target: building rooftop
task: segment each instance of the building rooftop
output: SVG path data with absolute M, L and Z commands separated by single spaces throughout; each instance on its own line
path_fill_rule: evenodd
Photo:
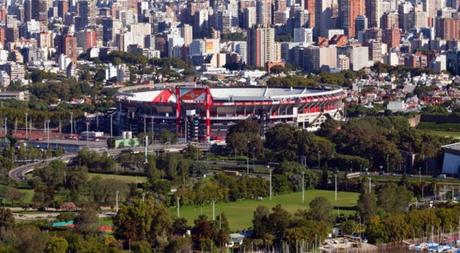
M 257 87 L 245 87 L 243 88 L 239 87 L 237 88 L 210 88 L 211 96 L 213 100 L 222 101 L 249 101 L 272 100 L 278 100 L 290 98 L 307 97 L 314 95 L 330 95 L 339 93 L 343 91 L 342 89 L 319 89 L 297 88 L 279 88 Z M 162 89 L 160 90 L 155 90 L 129 93 L 125 93 L 119 97 L 123 100 L 137 102 L 151 102 L 174 103 L 177 101 L 175 91 L 168 89 Z M 198 94 L 192 94 L 197 100 L 204 99 L 202 95 Z M 191 87 L 192 90 L 197 87 Z
M 454 143 L 442 146 L 442 148 L 446 151 L 460 155 L 460 142 L 455 142 L 457 143 Z

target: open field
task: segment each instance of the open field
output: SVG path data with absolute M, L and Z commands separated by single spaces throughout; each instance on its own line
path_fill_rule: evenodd
M 427 133 L 438 135 L 444 137 L 450 137 L 456 139 L 460 139 L 460 132 L 458 131 L 449 131 L 433 130 L 423 129 L 421 130 Z
M 419 129 L 424 132 L 446 137 L 451 137 L 456 139 L 460 139 L 460 124 L 452 123 L 444 123 L 426 122 L 422 122 L 416 127 Z
M 146 182 L 147 178 L 144 176 L 139 176 L 123 175 L 113 174 L 95 173 L 88 173 L 90 178 L 92 178 L 98 176 L 99 176 L 104 179 L 113 179 L 122 181 L 126 183 L 142 183 Z
M 302 203 L 301 198 L 301 192 L 278 195 L 273 197 L 272 202 L 267 198 L 260 200 L 244 200 L 235 202 L 219 203 L 215 205 L 216 216 L 219 212 L 224 212 L 230 224 L 230 228 L 235 231 L 250 227 L 253 213 L 257 206 L 263 205 L 270 208 L 280 204 L 287 210 L 292 213 L 293 213 L 299 209 L 304 209 L 308 208 L 308 203 L 316 197 L 323 196 L 327 198 L 333 205 L 339 208 L 337 212 L 348 214 L 350 214 L 354 211 L 340 211 L 340 207 L 346 207 L 350 208 L 355 206 L 358 198 L 358 193 L 348 192 L 338 192 L 338 202 L 334 201 L 334 191 L 316 190 L 307 190 L 305 193 L 305 203 Z M 181 217 L 186 217 L 190 224 L 192 224 L 194 219 L 198 217 L 201 214 L 207 215 L 208 217 L 212 216 L 212 205 L 207 205 L 202 207 L 198 206 L 187 206 L 180 209 Z M 173 215 L 176 216 L 176 208 L 171 208 L 170 210 Z
M 30 204 L 32 201 L 32 200 L 34 193 L 32 189 L 19 189 L 17 190 L 23 194 L 23 197 L 22 202 L 26 204 Z M 4 185 L 0 185 L 0 196 L 4 196 L 5 193 L 8 188 L 8 187 Z

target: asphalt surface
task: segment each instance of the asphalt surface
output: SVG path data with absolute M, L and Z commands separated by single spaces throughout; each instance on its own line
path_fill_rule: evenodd
M 15 168 L 9 171 L 8 174 L 10 178 L 18 182 L 25 181 L 25 175 L 31 172 L 39 166 L 48 164 L 55 160 L 69 160 L 77 156 L 79 153 L 69 153 L 59 157 L 54 157 L 22 165 Z M 187 144 L 173 144 L 169 145 L 157 144 L 147 146 L 148 152 L 154 151 L 158 151 L 163 150 L 171 152 L 177 152 L 185 148 Z M 117 149 L 95 148 L 91 150 L 98 152 L 106 152 L 111 155 L 117 155 L 123 151 L 141 152 L 145 152 L 145 147 L 137 147 L 133 148 Z M 202 145 L 198 147 L 202 149 L 207 149 L 210 147 Z

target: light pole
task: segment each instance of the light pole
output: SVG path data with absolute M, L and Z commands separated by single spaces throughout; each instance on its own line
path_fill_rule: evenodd
M 50 124 L 50 120 L 46 120 L 46 124 L 47 138 L 47 147 L 48 151 L 50 147 L 50 130 L 49 126 Z
M 269 199 L 271 202 L 272 198 L 272 170 L 271 170 L 269 165 L 267 165 L 267 169 L 268 169 L 270 174 L 269 175 Z
M 387 170 L 389 174 L 391 172 L 389 164 L 389 155 L 388 154 L 386 158 L 387 166 Z
M 110 137 L 113 138 L 113 114 L 110 114 Z
M 143 118 L 144 120 L 143 124 L 144 122 L 144 135 L 146 135 L 146 115 L 145 114 Z
M 337 174 L 336 172 L 334 176 L 335 182 L 335 201 L 337 201 L 337 187 L 338 189 L 337 184 Z
M 371 179 L 372 180 L 369 176 L 368 178 L 368 186 L 369 190 L 368 188 L 369 192 L 370 193 L 371 193 L 372 187 Z
M 249 175 L 249 157 L 246 157 L 246 163 L 247 175 Z
M 421 167 L 419 167 L 419 183 L 421 183 Z
M 145 148 L 144 152 L 145 154 L 144 153 L 145 157 L 145 164 L 149 163 L 148 162 L 148 136 L 144 136 L 145 144 Z
M 28 138 L 28 114 L 26 111 L 25 116 L 25 136 L 27 140 Z
M 321 165 L 320 161 L 321 163 L 320 158 L 321 160 L 321 152 L 319 149 L 317 154 L 318 156 L 318 169 L 322 168 L 320 167 Z
M 152 145 L 153 145 L 155 140 L 154 131 L 154 118 L 153 113 L 152 111 L 151 122 L 151 129 L 152 141 Z
M 305 201 L 305 184 L 304 180 L 305 182 L 304 173 L 306 172 L 302 171 L 302 182 L 301 180 L 302 184 L 301 186 L 302 188 L 302 203 L 306 202 Z
M 86 145 L 89 149 L 89 121 L 86 121 Z
M 73 112 L 70 112 L 71 117 L 70 118 L 70 136 L 73 137 Z

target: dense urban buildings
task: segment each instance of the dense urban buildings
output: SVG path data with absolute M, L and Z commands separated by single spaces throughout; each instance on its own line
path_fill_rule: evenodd
M 355 69 L 366 66 L 368 62 L 390 64 L 386 59 L 398 57 L 398 62 L 412 66 L 413 61 L 404 59 L 417 57 L 417 51 L 427 56 L 427 66 L 443 61 L 442 66 L 452 66 L 447 55 L 457 51 L 460 36 L 459 1 L 435 0 L 416 1 L 372 0 L 307 0 L 298 2 L 285 0 L 262 0 L 190 1 L 173 4 L 164 2 L 134 1 L 118 1 L 100 2 L 88 0 L 71 1 L 61 0 L 54 1 L 26 0 L 22 1 L 5 1 L 0 10 L 0 40 L 5 50 L 24 58 L 24 63 L 33 68 L 49 68 L 64 71 L 71 62 L 77 68 L 78 56 L 84 54 L 93 58 L 110 51 L 139 52 L 147 56 L 174 57 L 192 61 L 195 67 L 216 69 L 231 65 L 246 65 L 266 69 L 271 66 L 285 64 L 307 72 L 315 72 L 326 69 L 331 72 L 339 71 L 334 60 L 319 59 L 328 62 L 321 67 L 304 65 L 312 59 L 302 59 L 313 51 L 336 51 L 335 58 L 341 59 L 341 69 Z M 349 66 L 343 66 L 346 47 L 366 46 L 370 57 L 357 64 L 355 59 L 350 59 Z M 65 57 L 66 67 L 56 68 L 58 60 Z M 12 59 L 1 59 L 5 64 Z M 336 49 L 315 49 L 315 47 Z M 433 57 L 433 53 L 442 58 Z

